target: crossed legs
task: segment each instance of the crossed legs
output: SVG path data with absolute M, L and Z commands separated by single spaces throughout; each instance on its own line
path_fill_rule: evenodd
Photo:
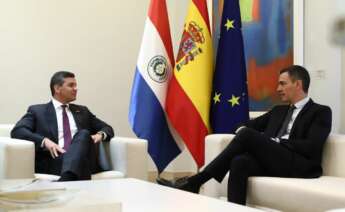
M 67 177 L 63 180 L 87 180 L 91 179 L 91 175 L 92 167 L 93 166 L 92 162 L 96 161 L 94 152 L 93 143 L 90 134 L 87 130 L 80 130 L 73 138 L 72 142 L 67 152 L 63 154 L 62 161 L 61 176 L 62 178 Z
M 242 128 L 227 147 L 209 164 L 205 168 L 201 173 L 191 177 L 189 181 L 196 186 L 200 186 L 207 181 L 212 178 L 216 179 L 220 183 L 228 171 L 230 173 L 228 184 L 228 199 L 229 201 L 241 204 L 245 204 L 246 200 L 247 181 L 249 176 L 274 176 L 289 177 L 291 174 L 291 168 L 293 153 L 285 147 L 265 136 L 259 132 L 249 128 Z

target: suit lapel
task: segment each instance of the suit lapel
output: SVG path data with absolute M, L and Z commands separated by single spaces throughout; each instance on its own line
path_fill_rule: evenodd
M 52 102 L 50 102 L 47 104 L 47 108 L 45 116 L 46 117 L 47 125 L 48 126 L 49 126 L 50 131 L 53 136 L 54 140 L 54 142 L 58 142 L 58 132 L 57 119 L 55 110 L 54 106 Z
M 74 118 L 76 125 L 79 131 L 81 128 L 80 112 L 80 111 L 78 107 L 75 105 L 71 104 L 70 103 L 69 108 Z
M 278 133 L 280 129 L 281 128 L 286 116 L 288 112 L 289 106 L 287 105 L 285 106 L 283 106 L 285 107 L 281 109 L 283 110 L 276 111 L 280 114 L 274 116 L 277 119 L 273 122 L 276 123 L 278 123 L 274 125 L 275 127 L 273 132 L 274 132 L 273 134 L 275 137 Z M 281 114 L 284 114 L 283 117 Z
M 296 127 L 296 126 L 303 116 L 304 113 L 312 106 L 314 102 L 313 102 L 311 98 L 302 109 L 297 116 L 293 124 L 290 134 L 291 135 L 293 134 Z

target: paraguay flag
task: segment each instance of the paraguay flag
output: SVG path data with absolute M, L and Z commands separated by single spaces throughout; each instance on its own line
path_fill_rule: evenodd
M 160 174 L 165 168 L 181 151 L 174 139 L 170 131 L 165 112 L 165 103 L 167 90 L 170 79 L 172 75 L 172 68 L 174 64 L 173 52 L 166 4 L 166 0 L 151 0 L 151 2 L 145 26 L 143 38 L 139 54 L 132 90 L 129 114 L 129 121 L 133 130 L 138 137 L 148 140 L 148 151 L 156 166 Z

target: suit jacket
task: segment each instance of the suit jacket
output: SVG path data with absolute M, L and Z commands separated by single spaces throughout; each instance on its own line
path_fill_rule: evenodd
M 11 132 L 11 137 L 21 139 L 32 141 L 35 143 L 35 166 L 37 172 L 37 167 L 41 167 L 47 164 L 45 160 L 51 159 L 50 153 L 46 149 L 41 147 L 42 140 L 46 137 L 53 141 L 53 142 L 58 143 L 58 134 L 57 119 L 55 109 L 52 102 L 48 102 L 50 103 L 44 104 L 33 105 L 28 108 L 27 112 L 17 123 Z M 73 104 L 69 104 L 69 108 L 75 120 L 78 130 L 84 129 L 89 131 L 91 135 L 97 133 L 98 131 L 102 131 L 106 133 L 107 137 L 105 141 L 109 141 L 114 135 L 112 127 L 96 117 L 96 116 L 89 111 L 87 107 Z M 108 168 L 101 165 L 100 163 L 100 168 L 103 170 Z M 104 158 L 104 155 L 99 156 Z M 100 153 L 104 154 L 104 152 L 104 151 Z
M 294 155 L 292 163 L 292 167 L 296 175 L 300 175 L 303 177 L 317 177 L 322 174 L 322 170 L 321 166 L 323 146 L 331 130 L 332 120 L 332 113 L 329 107 L 315 103 L 310 99 L 297 116 L 293 124 L 288 140 L 282 140 L 281 144 L 292 151 Z M 261 132 L 268 137 L 276 137 L 276 136 L 282 125 L 289 108 L 288 105 L 275 106 L 275 107 L 265 114 L 255 119 L 249 121 L 246 125 L 247 126 Z M 311 168 L 306 171 L 301 172 L 300 167 L 304 166 L 307 166 Z

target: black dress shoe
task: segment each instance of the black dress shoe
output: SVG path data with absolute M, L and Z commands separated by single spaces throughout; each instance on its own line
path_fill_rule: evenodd
M 175 180 L 170 181 L 163 178 L 157 178 L 156 180 L 158 184 L 174 188 L 182 190 L 187 191 L 194 193 L 199 193 L 200 185 L 198 185 L 189 181 L 189 177 L 183 177 Z
M 174 187 L 174 181 L 169 180 L 162 178 L 156 178 L 156 180 L 157 184 L 166 186 L 170 187 Z
M 66 172 L 62 173 L 61 177 L 57 180 L 58 182 L 71 181 L 77 181 L 78 179 L 77 175 L 73 174 L 75 173 L 69 172 Z
M 182 189 L 180 190 L 188 191 L 194 193 L 199 193 L 199 192 L 201 185 L 199 185 L 195 183 L 191 182 L 189 177 L 184 177 L 176 180 L 175 184 L 175 188 Z

